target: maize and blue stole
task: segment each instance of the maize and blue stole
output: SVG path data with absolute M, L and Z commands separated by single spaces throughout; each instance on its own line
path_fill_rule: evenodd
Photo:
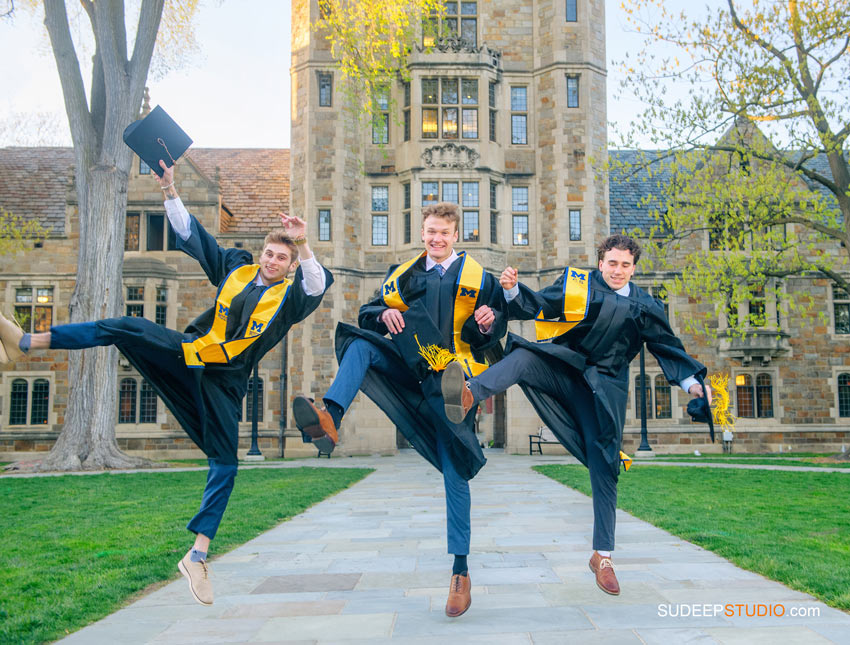
M 590 284 L 590 271 L 566 267 L 564 272 L 563 289 L 563 304 L 561 313 L 557 321 L 548 321 L 544 319 L 542 308 L 535 320 L 536 337 L 538 342 L 552 340 L 568 332 L 586 318 L 589 304 Z
M 256 281 L 260 265 L 244 265 L 232 271 L 221 284 L 216 298 L 213 322 L 209 331 L 193 341 L 183 342 L 184 358 L 187 367 L 200 368 L 209 363 L 220 364 L 229 362 L 252 345 L 267 328 L 284 304 L 292 281 L 287 279 L 264 289 L 263 293 L 253 311 L 243 337 L 227 341 L 225 337 L 232 299 Z
M 461 339 L 461 332 L 464 324 L 474 313 L 484 279 L 484 269 L 480 264 L 463 251 L 457 254 L 462 263 L 457 280 L 452 314 L 453 328 L 450 350 L 469 376 L 478 375 L 488 367 L 488 363 L 479 363 L 474 359 L 470 345 Z M 425 251 L 415 257 L 399 265 L 384 281 L 381 291 L 381 296 L 385 305 L 404 312 L 409 308 L 402 295 L 402 279 L 412 269 L 416 262 L 425 256 Z

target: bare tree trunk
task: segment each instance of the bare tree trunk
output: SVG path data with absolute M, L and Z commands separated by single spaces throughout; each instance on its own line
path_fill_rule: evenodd
M 76 189 L 79 206 L 79 243 L 77 279 L 70 306 L 71 322 L 83 322 L 118 316 L 123 302 L 122 285 L 123 245 L 128 178 L 133 155 L 122 141 L 123 128 L 138 117 L 144 87 L 165 0 L 143 0 L 132 58 L 128 61 L 123 2 L 81 1 L 91 21 L 96 43 L 90 111 L 86 98 L 78 61 L 71 38 L 63 0 L 45 0 L 45 20 L 57 64 L 75 149 Z M 119 448 L 115 437 L 116 405 L 117 350 L 112 346 L 70 352 L 69 367 L 70 390 L 63 429 L 53 448 L 37 468 L 43 470 L 80 470 L 138 467 L 151 465 L 150 461 L 125 455 Z

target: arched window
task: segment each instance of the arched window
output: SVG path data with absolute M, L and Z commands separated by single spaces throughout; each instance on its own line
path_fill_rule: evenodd
M 157 411 L 157 395 L 148 381 L 142 380 L 140 395 L 140 412 L 139 423 L 156 423 Z
M 667 419 L 672 418 L 671 387 L 665 376 L 660 374 L 655 377 L 655 419 Z
M 131 378 L 125 378 L 120 381 L 119 396 L 119 410 L 118 423 L 136 423 L 136 404 L 137 384 L 135 379 Z
M 253 406 L 253 397 L 254 379 L 252 377 L 248 379 L 248 386 L 245 400 L 243 421 L 248 422 L 252 422 Z M 262 378 L 258 378 L 257 384 L 258 392 L 258 411 L 257 416 L 258 422 L 263 422 L 264 398 L 264 384 Z
M 646 401 L 646 418 L 651 419 L 653 414 L 651 381 L 647 375 L 644 385 Z M 641 414 L 641 400 L 640 395 L 641 379 L 640 374 L 635 376 L 634 384 L 635 402 L 635 418 L 640 420 Z
M 48 420 L 49 400 L 49 381 L 45 379 L 36 379 L 33 383 L 32 392 L 30 425 L 37 425 L 47 424 Z
M 752 378 L 749 374 L 738 374 L 735 380 L 736 384 L 737 416 L 743 418 L 755 418 L 754 394 Z
M 850 417 L 850 374 L 846 373 L 842 373 L 838 375 L 838 397 L 839 417 Z
M 771 418 L 774 416 L 773 411 L 772 381 L 770 374 L 763 373 L 756 376 L 756 390 L 757 414 L 759 418 Z
M 9 411 L 9 425 L 26 425 L 27 421 L 28 385 L 27 381 L 23 379 L 16 379 L 12 382 Z

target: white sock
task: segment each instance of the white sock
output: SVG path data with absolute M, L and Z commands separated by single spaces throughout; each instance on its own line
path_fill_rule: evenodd
M 598 550 L 597 552 L 601 557 L 606 558 L 610 558 L 611 556 L 611 552 L 609 551 L 602 551 Z

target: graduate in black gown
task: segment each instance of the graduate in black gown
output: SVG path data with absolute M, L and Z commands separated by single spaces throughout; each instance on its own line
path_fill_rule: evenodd
M 696 397 L 705 396 L 710 404 L 710 390 L 696 381 L 705 377 L 706 367 L 688 355 L 670 327 L 661 303 L 630 281 L 641 253 L 637 241 L 625 235 L 614 235 L 604 240 L 598 249 L 598 270 L 589 271 L 568 267 L 553 285 L 536 292 L 517 282 L 517 272 L 509 266 L 500 277 L 511 318 L 536 320 L 538 342 L 531 342 L 510 333 L 505 350 L 507 357 L 480 375 L 469 380 L 457 366 L 448 366 L 442 384 L 447 416 L 455 419 L 479 401 L 518 383 L 540 416 L 563 445 L 589 469 L 594 505 L 593 552 L 590 563 L 600 589 L 615 596 L 620 591 L 610 558 L 614 547 L 616 499 L 622 439 L 629 385 L 629 365 L 643 343 L 656 358 L 666 378 Z
M 459 209 L 456 204 L 443 202 L 423 209 L 423 251 L 404 263 L 390 268 L 376 298 L 360 307 L 358 327 L 339 322 L 336 333 L 336 351 L 340 366 L 335 380 L 323 398 L 325 410 L 306 397 L 296 397 L 292 413 L 300 429 L 316 434 L 318 428 L 334 435 L 357 392 L 362 391 L 380 407 L 422 456 L 443 473 L 446 496 L 448 552 L 455 556 L 446 613 L 452 617 L 461 615 L 471 605 L 470 584 L 466 560 L 470 542 L 470 495 L 468 482 L 486 462 L 474 432 L 474 409 L 452 423 L 445 417 L 440 385 L 441 358 L 451 353 L 469 376 L 486 370 L 486 353 L 500 350 L 499 340 L 506 331 L 503 293 L 497 279 L 466 253 L 453 251 L 458 238 Z M 427 362 L 419 352 L 431 352 L 432 362 Z
M 209 471 L 200 509 L 186 527 L 197 535 L 193 547 L 178 564 L 178 569 L 188 578 L 193 596 L 200 604 L 211 605 L 214 599 L 206 562 L 210 542 L 215 536 L 234 485 L 237 469 L 238 424 L 249 377 L 255 364 L 284 337 L 291 326 L 314 312 L 334 278 L 313 256 L 306 239 L 306 223 L 299 218 L 281 214 L 282 228 L 268 233 L 257 265 L 248 250 L 222 248 L 197 220 L 187 212 L 174 187 L 174 168 L 162 164 L 163 176 L 157 179 L 165 194 L 165 210 L 177 239 L 177 248 L 197 260 L 218 292 L 213 306 L 192 322 L 183 333 L 169 329 L 144 318 L 126 317 L 54 326 L 49 333 L 26 334 L 0 314 L 0 339 L 8 360 L 14 360 L 29 351 L 40 349 L 81 349 L 114 344 L 154 389 L 190 437 L 209 458 Z M 286 276 L 300 263 L 292 279 Z

